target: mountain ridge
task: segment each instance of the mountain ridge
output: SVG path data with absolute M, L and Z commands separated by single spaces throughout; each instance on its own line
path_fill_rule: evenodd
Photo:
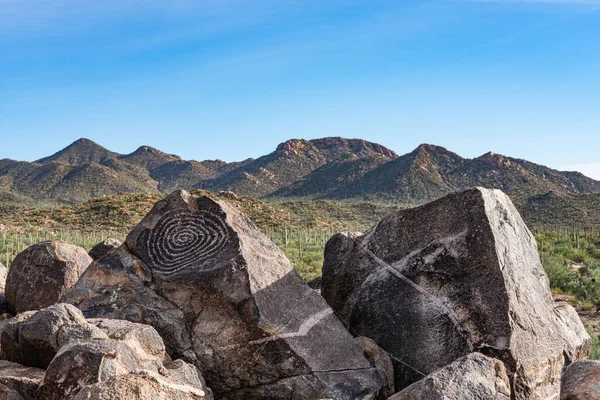
M 422 144 L 409 153 L 401 155 L 382 145 L 361 139 L 347 139 L 338 136 L 318 139 L 291 139 L 276 146 L 274 151 L 258 158 L 229 163 L 217 159 L 204 161 L 188 160 L 146 145 L 141 146 L 129 154 L 116 153 L 88 139 L 79 139 L 54 154 L 30 163 L 6 159 L 0 160 L 0 202 L 16 201 L 34 204 L 76 204 L 98 196 L 126 193 L 163 193 L 178 189 L 201 189 L 215 192 L 231 191 L 256 198 L 361 201 L 368 201 L 404 205 L 419 205 L 455 191 L 477 186 L 501 189 L 515 199 L 524 202 L 527 198 L 553 192 L 569 200 L 571 195 L 600 193 L 600 183 L 578 172 L 560 171 L 524 160 L 489 152 L 473 159 L 465 158 L 443 147 L 430 144 Z

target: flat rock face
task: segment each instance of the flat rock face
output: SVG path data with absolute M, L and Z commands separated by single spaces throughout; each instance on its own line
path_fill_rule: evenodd
M 563 316 L 556 315 L 547 278 L 541 265 L 535 241 L 508 197 L 498 190 L 472 189 L 417 208 L 398 211 L 386 217 L 375 227 L 361 236 L 338 234 L 326 246 L 322 285 L 322 295 L 353 334 L 371 338 L 391 356 L 395 367 L 396 389 L 401 389 L 459 358 L 476 351 L 501 359 L 507 368 L 516 399 L 547 399 L 558 394 L 561 369 L 564 364 L 588 355 L 590 338 L 584 331 L 582 323 L 567 312 Z
M 567 367 L 562 377 L 560 400 L 588 400 L 600 398 L 600 361 L 595 361 L 590 360 L 586 361 L 576 362 Z
M 88 252 L 89 256 L 95 261 L 99 260 L 112 250 L 119 248 L 122 244 L 118 239 L 108 238 L 97 244 Z
M 280 250 L 233 206 L 204 197 L 194 197 L 183 191 L 178 191 L 159 202 L 127 238 L 126 247 L 112 252 L 91 266 L 64 299 L 80 307 L 86 316 L 120 318 L 153 325 L 164 339 L 169 354 L 197 364 L 218 399 L 279 399 L 300 398 L 373 399 L 381 389 L 382 379 L 324 300 L 304 283 Z
M 389 400 L 414 400 L 418 399 L 429 400 L 510 400 L 511 392 L 509 380 L 503 363 L 496 359 L 490 358 L 479 353 L 472 353 L 431 374 L 391 397 Z
M 59 299 L 70 287 L 76 283 L 80 276 L 90 264 L 92 260 L 84 249 L 78 246 L 56 241 L 49 241 L 39 243 L 28 248 L 19 254 L 11 264 L 6 281 L 6 297 L 11 313 L 19 313 L 30 310 L 37 310 L 57 303 Z

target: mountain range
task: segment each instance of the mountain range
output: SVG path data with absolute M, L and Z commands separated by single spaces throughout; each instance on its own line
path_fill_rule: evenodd
M 28 204 L 73 204 L 104 195 L 123 193 L 165 193 L 179 188 L 234 192 L 257 198 L 274 199 L 316 199 L 368 201 L 405 205 L 416 205 L 431 201 L 452 192 L 475 186 L 502 189 L 518 203 L 533 208 L 532 199 L 548 202 L 548 194 L 553 199 L 600 193 L 600 183 L 577 172 L 563 172 L 523 160 L 492 153 L 488 153 L 473 159 L 464 158 L 442 147 L 424 144 L 408 154 L 400 156 L 384 146 L 363 140 L 334 137 L 314 140 L 293 139 L 281 144 L 271 153 L 259 158 L 230 163 L 217 160 L 196 161 L 184 159 L 148 146 L 142 146 L 130 154 L 115 153 L 87 139 L 80 139 L 51 156 L 32 162 L 15 161 L 10 159 L 0 160 L 0 202 Z

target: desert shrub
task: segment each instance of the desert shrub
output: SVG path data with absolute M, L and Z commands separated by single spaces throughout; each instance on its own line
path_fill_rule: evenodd
M 570 284 L 576 279 L 576 274 L 566 265 L 564 260 L 556 256 L 549 256 L 549 255 L 542 258 L 545 271 L 549 278 L 551 287 L 559 289 L 564 292 L 569 290 Z
M 590 336 L 592 340 L 591 343 L 590 360 L 600 360 L 600 340 L 597 333 L 593 327 L 589 327 L 588 326 L 587 331 Z

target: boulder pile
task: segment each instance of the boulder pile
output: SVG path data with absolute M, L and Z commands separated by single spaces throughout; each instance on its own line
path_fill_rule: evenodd
M 0 399 L 38 400 L 134 399 L 316 400 L 559 399 L 562 381 L 563 399 L 589 398 L 598 367 L 581 361 L 589 355 L 590 339 L 574 309 L 565 303 L 554 305 L 533 237 L 508 198 L 499 191 L 475 189 L 449 196 L 424 206 L 391 214 L 367 233 L 337 234 L 327 243 L 323 276 L 310 287 L 298 275 L 282 252 L 235 207 L 223 202 L 178 191 L 159 201 L 123 242 L 105 240 L 87 254 L 84 249 L 61 242 L 42 242 L 19 254 L 7 272 L 5 309 L 11 312 L 0 317 Z
M 417 208 L 398 211 L 388 216 L 364 235 L 337 234 L 326 245 L 321 293 L 353 335 L 370 337 L 389 354 L 394 364 L 396 389 L 401 389 L 421 380 L 470 353 L 479 352 L 504 362 L 514 399 L 550 399 L 559 396 L 562 367 L 589 356 L 590 339 L 573 308 L 565 304 L 556 310 L 549 288 L 549 283 L 541 264 L 535 240 L 509 198 L 502 191 L 477 188 L 448 196 L 432 203 Z

